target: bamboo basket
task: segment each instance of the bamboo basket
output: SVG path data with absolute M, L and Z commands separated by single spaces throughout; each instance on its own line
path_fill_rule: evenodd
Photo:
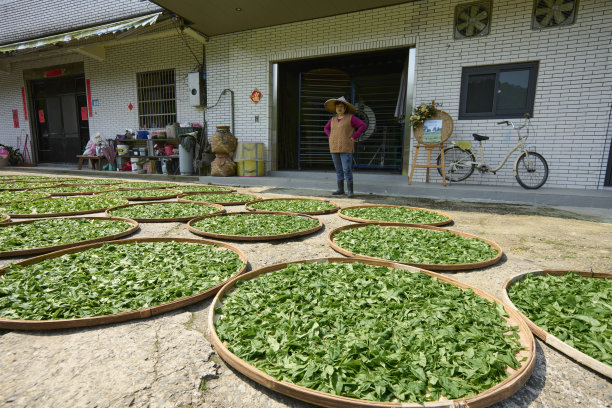
M 118 217 L 92 217 L 90 216 L 82 218 L 91 219 L 107 220 L 110 219 L 124 221 L 132 225 L 131 227 L 125 231 L 115 234 L 92 239 L 58 245 L 43 247 L 25 249 L 12 251 L 0 251 L 0 258 L 5 258 L 27 256 L 57 251 L 64 249 L 100 242 L 115 240 L 131 235 L 139 230 L 139 223 L 136 221 L 131 219 Z M 39 221 L 37 220 L 28 220 L 26 221 L 13 222 L 8 224 L 0 224 L 0 228 L 4 227 L 8 227 L 21 224 L 29 224 Z
M 208 192 L 194 193 L 191 192 L 180 195 L 178 199 L 179 202 L 190 203 L 210 203 L 219 204 L 225 206 L 229 206 L 242 205 L 256 201 L 261 200 L 261 197 L 256 195 L 250 194 L 241 194 L 253 197 L 253 200 L 248 201 L 232 202 L 221 202 L 211 201 L 207 202 L 203 201 L 197 201 L 189 200 L 188 197 L 193 195 L 216 194 L 235 194 L 232 192 L 224 192 L 218 193 Z
M 534 323 L 517 308 L 510 299 L 508 295 L 508 289 L 516 283 L 523 280 L 529 275 L 542 275 L 565 276 L 569 271 L 567 270 L 542 270 L 544 271 L 529 272 L 521 274 L 507 280 L 503 286 L 503 300 L 525 320 L 531 331 L 539 338 L 547 344 L 580 363 L 611 379 L 612 379 L 612 367 L 580 351 L 564 342 L 555 336 L 545 331 Z M 612 279 L 612 274 L 608 273 L 596 273 L 584 271 L 571 271 L 585 277 L 599 279 Z
M 121 322 L 130 320 L 147 318 L 185 307 L 211 297 L 218 292 L 229 279 L 219 284 L 199 293 L 154 306 L 120 313 L 82 318 L 54 320 L 32 320 L 0 319 L 0 328 L 12 330 L 50 330 L 83 327 L 88 327 Z M 248 262 L 242 251 L 228 244 L 208 240 L 176 238 L 141 238 L 112 241 L 113 244 L 128 244 L 138 242 L 167 242 L 171 241 L 191 243 L 206 245 L 213 245 L 235 252 L 245 264 L 233 277 L 243 274 L 247 270 Z M 25 266 L 34 264 L 44 260 L 58 257 L 66 254 L 75 253 L 102 246 L 105 242 L 97 243 L 70 248 L 31 258 L 15 264 Z M 4 273 L 5 267 L 0 269 L 0 276 Z
M 176 198 L 183 193 L 179 190 L 168 189 L 169 195 L 159 196 L 135 196 L 121 197 L 131 201 L 150 201 L 170 199 Z M 134 189 L 132 190 L 123 190 L 126 191 L 132 191 L 136 194 L 137 191 L 142 190 L 160 190 L 158 189 Z M 100 193 L 96 193 L 97 196 Z M 110 191 L 115 191 L 114 189 Z
M 185 222 L 197 217 L 202 217 L 200 216 L 194 216 L 190 217 L 162 218 L 147 218 L 133 217 L 132 219 L 142 223 L 154 223 L 177 222 Z M 141 203 L 127 204 L 110 208 L 105 211 L 105 214 L 110 217 L 114 216 L 110 213 L 114 210 L 122 208 L 146 205 L 163 205 L 169 202 L 158 202 L 154 203 Z M 220 205 L 212 203 L 198 203 L 196 204 L 205 205 L 217 208 L 218 211 L 208 215 L 216 215 L 225 213 L 224 207 Z
M 338 204 L 330 200 L 319 199 L 297 198 L 277 198 L 275 199 L 262 199 L 251 202 L 246 205 L 246 209 L 249 211 L 257 211 L 262 212 L 268 210 L 262 210 L 251 207 L 251 205 L 256 203 L 270 201 L 317 201 L 330 204 L 335 206 L 335 208 L 328 210 L 317 211 L 295 212 L 296 213 L 304 214 L 309 215 L 321 215 L 334 213 L 340 209 Z
M 404 408 L 453 408 L 468 407 L 473 408 L 486 407 L 503 400 L 514 394 L 527 382 L 534 368 L 536 350 L 534 338 L 527 325 L 521 318 L 519 313 L 491 295 L 477 288 L 437 273 L 392 262 L 344 258 L 320 258 L 273 265 L 259 269 L 231 279 L 216 295 L 210 308 L 208 324 L 210 329 L 211 342 L 219 355 L 232 367 L 248 377 L 269 389 L 312 404 L 326 407 L 343 408 L 349 407 L 370 408 L 387 408 L 391 407 Z M 403 269 L 414 273 L 419 272 L 432 276 L 439 280 L 456 286 L 462 289 L 471 289 L 478 296 L 502 305 L 509 316 L 505 318 L 509 326 L 519 326 L 519 341 L 524 348 L 515 356 L 521 364 L 519 369 L 515 370 L 508 368 L 509 376 L 505 380 L 485 391 L 475 396 L 456 400 L 442 400 L 420 404 L 412 403 L 383 402 L 363 400 L 330 394 L 296 385 L 285 381 L 280 381 L 249 364 L 232 353 L 220 339 L 216 333 L 215 324 L 217 319 L 216 310 L 221 307 L 224 296 L 232 290 L 238 280 L 251 280 L 263 274 L 275 272 L 295 263 L 322 263 L 331 262 L 349 263 L 358 262 L 376 266 L 383 266 L 391 268 Z M 523 358 L 527 359 L 521 362 Z
M 363 223 L 390 224 L 399 224 L 409 226 L 419 226 L 423 225 L 434 226 L 440 226 L 447 225 L 453 222 L 452 218 L 446 214 L 439 211 L 428 209 L 415 207 L 403 206 L 387 205 L 379 204 L 377 205 L 361 205 L 355 206 L 345 207 L 340 210 L 338 214 L 340 217 L 354 222 Z M 343 210 L 361 208 L 367 208 L 369 207 L 399 207 L 408 209 L 413 210 L 420 210 L 432 212 L 444 217 L 448 219 L 446 221 L 442 221 L 431 223 L 403 223 L 383 221 L 375 220 L 371 220 L 349 216 L 342 213 Z
M 90 214 L 101 212 L 107 210 L 106 206 L 105 208 L 101 208 L 88 210 L 70 212 L 56 213 L 51 213 L 29 214 L 8 214 L 15 218 L 39 218 L 58 217 L 79 215 Z M 45 199 L 53 199 L 51 198 L 42 198 Z M 127 203 L 127 200 L 124 201 Z
M 330 232 L 327 238 L 328 244 L 336 251 L 349 257 L 379 261 L 389 261 L 385 259 L 368 256 L 354 253 L 339 246 L 332 240 L 338 232 L 355 228 L 363 228 L 369 225 L 378 225 L 388 228 L 404 228 L 427 229 L 441 232 L 446 231 L 467 238 L 475 238 L 483 241 L 487 243 L 494 249 L 498 251 L 497 255 L 493 258 L 484 261 L 459 264 L 425 264 L 395 261 L 389 262 L 395 262 L 429 270 L 446 271 L 465 270 L 483 268 L 495 264 L 501 259 L 503 252 L 500 246 L 494 242 L 487 239 L 470 234 L 458 231 L 431 226 L 408 226 L 404 224 L 390 223 L 383 224 L 379 223 L 370 223 L 366 224 L 357 224 L 340 227 Z
M 195 218 L 187 223 L 189 231 L 195 234 L 211 238 L 222 240 L 249 241 L 264 241 L 285 239 L 289 239 L 301 236 L 309 235 L 321 229 L 323 225 L 320 219 L 307 215 L 285 212 L 266 212 L 254 211 L 250 212 L 237 212 L 218 214 L 219 215 L 212 214 Z M 202 231 L 193 227 L 193 224 L 203 219 L 213 217 L 238 215 L 239 214 L 247 214 L 251 215 L 258 214 L 272 214 L 297 216 L 314 219 L 318 222 L 318 225 L 307 230 L 299 231 L 294 233 L 273 235 L 259 236 L 226 235 Z

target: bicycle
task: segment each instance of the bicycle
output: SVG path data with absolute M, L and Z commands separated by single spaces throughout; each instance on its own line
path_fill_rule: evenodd
M 477 161 L 471 147 L 463 148 L 453 142 L 453 146 L 444 149 L 445 169 L 446 180 L 453 182 L 463 181 L 472 175 L 475 169 L 482 174 L 491 173 L 495 175 L 505 164 L 509 158 L 515 151 L 520 150 L 521 154 L 516 159 L 513 167 L 514 177 L 523 188 L 530 189 L 536 189 L 544 185 L 548 177 L 548 164 L 542 155 L 525 147 L 529 129 L 527 129 L 527 136 L 521 136 L 521 130 L 529 125 L 530 115 L 525 113 L 525 122 L 521 125 L 516 125 L 511 121 L 506 120 L 496 123 L 500 125 L 505 124 L 517 131 L 518 142 L 506 155 L 497 167 L 491 168 L 484 158 L 484 151 L 482 143 L 490 137 L 473 133 L 474 140 L 479 142 L 479 149 L 480 161 Z M 437 164 L 441 165 L 441 155 L 437 156 Z M 442 168 L 438 168 L 438 171 L 442 177 Z

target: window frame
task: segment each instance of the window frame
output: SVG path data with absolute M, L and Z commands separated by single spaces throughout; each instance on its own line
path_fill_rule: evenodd
M 176 68 L 138 72 L 136 74 L 138 127 L 142 129 L 156 128 L 165 128 L 166 125 L 177 122 L 178 113 L 177 110 L 177 91 Z M 161 90 L 164 88 L 171 88 L 174 99 L 144 98 L 144 96 L 148 94 L 147 90 Z M 163 118 L 165 124 L 154 122 L 152 123 L 152 118 Z M 149 106 L 148 110 L 155 111 L 152 113 L 145 113 L 144 106 Z M 155 75 L 160 75 L 159 83 L 152 83 L 159 79 L 154 78 Z M 171 82 L 165 83 L 163 82 L 171 78 Z M 165 112 L 164 108 L 170 108 Z M 152 128 L 153 123 L 157 125 Z
M 532 61 L 528 62 L 504 64 L 469 67 L 462 67 L 460 90 L 459 113 L 458 120 L 488 119 L 521 118 L 526 113 L 533 117 L 537 79 L 539 68 L 539 61 Z M 529 107 L 525 109 L 513 109 L 497 110 L 499 83 L 499 73 L 529 69 L 529 76 L 527 92 L 527 102 Z M 471 75 L 482 75 L 484 74 L 495 74 L 495 85 L 493 93 L 493 106 L 491 112 L 486 112 L 470 113 L 466 112 L 467 104 L 467 98 L 468 80 Z

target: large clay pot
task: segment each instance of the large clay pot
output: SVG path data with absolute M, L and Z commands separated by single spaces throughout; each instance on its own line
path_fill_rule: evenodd
M 237 145 L 237 141 L 236 139 L 229 130 L 229 126 L 216 126 L 217 130 L 210 140 L 211 149 L 213 153 L 218 154 L 229 154 L 235 151 Z

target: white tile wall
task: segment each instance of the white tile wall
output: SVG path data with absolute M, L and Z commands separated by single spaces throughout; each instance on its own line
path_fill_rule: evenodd
M 235 134 L 239 141 L 255 141 L 270 144 L 271 91 L 270 70 L 272 63 L 316 57 L 417 45 L 416 104 L 436 99 L 456 119 L 458 111 L 461 67 L 540 60 L 533 124 L 535 132 L 528 142 L 547 158 L 550 168 L 550 177 L 545 187 L 602 188 L 610 145 L 610 116 L 612 101 L 612 70 L 609 64 L 612 33 L 612 2 L 600 0 L 580 0 L 577 22 L 570 26 L 537 31 L 530 28 L 532 0 L 494 0 L 491 33 L 486 37 L 455 41 L 451 35 L 455 0 L 430 0 L 213 37 L 206 46 L 208 97 L 207 119 L 210 133 L 219 125 L 229 125 L 231 121 L 230 95 L 220 93 L 227 88 L 235 92 Z M 0 143 L 15 144 L 16 136 L 25 132 L 21 103 L 22 69 L 38 66 L 48 66 L 60 62 L 84 61 L 86 77 L 91 79 L 92 97 L 100 102 L 90 123 L 90 134 L 100 133 L 109 138 L 127 128 L 138 128 L 137 109 L 128 111 L 129 102 L 136 106 L 136 72 L 175 68 L 177 75 L 177 112 L 179 121 L 203 122 L 204 111 L 188 106 L 186 74 L 195 68 L 196 62 L 182 39 L 176 36 L 161 39 L 109 47 L 103 62 L 76 55 L 12 65 L 11 74 L 0 73 Z M 487 159 L 495 165 L 513 144 L 514 138 L 492 120 L 455 120 L 454 140 L 469 140 L 474 132 L 489 135 L 492 139 L 486 142 Z M 472 176 L 468 183 L 516 185 L 511 169 L 512 160 L 499 175 Z M 19 109 L 22 130 L 12 128 L 12 109 Z M 187 42 L 201 61 L 202 45 L 188 37 Z M 264 93 L 260 104 L 252 103 L 249 96 L 255 88 Z M 414 181 L 424 181 L 425 170 L 416 169 Z M 439 177 L 434 175 L 432 182 L 439 183 Z M 343 33 L 341 42 L 336 33 Z
M 594 189 L 602 187 L 610 145 L 609 123 L 612 98 L 612 70 L 609 65 L 612 34 L 612 2 L 600 0 L 580 0 L 577 22 L 571 26 L 540 30 L 531 30 L 532 0 L 495 0 L 493 4 L 491 33 L 485 37 L 454 41 L 452 33 L 454 7 L 459 1 L 439 0 L 412 3 L 244 32 L 212 37 L 207 47 L 208 101 L 215 101 L 223 88 L 230 88 L 236 93 L 235 126 L 234 132 L 239 140 L 270 143 L 270 63 L 409 45 L 417 45 L 416 104 L 434 99 L 443 103 L 443 109 L 457 118 L 462 67 L 528 61 L 540 61 L 533 123 L 535 134 L 530 135 L 528 144 L 533 146 L 548 159 L 550 174 L 546 187 L 564 187 Z M 489 135 L 492 139 L 486 143 L 487 160 L 496 165 L 515 141 L 514 135 L 507 136 L 507 128 L 494 125 L 496 120 L 456 120 L 453 140 L 470 140 L 473 132 Z M 473 176 L 468 183 L 516 185 L 512 172 L 512 159 L 498 175 Z M 210 125 L 230 124 L 229 97 L 224 97 L 219 105 L 208 110 L 207 117 Z M 264 93 L 264 100 L 255 106 L 248 97 L 255 87 Z M 416 169 L 414 181 L 424 181 L 425 171 Z M 261 121 L 255 124 L 254 115 L 259 115 Z M 339 43 L 337 33 L 345 33 Z M 441 182 L 434 177 L 432 182 Z

